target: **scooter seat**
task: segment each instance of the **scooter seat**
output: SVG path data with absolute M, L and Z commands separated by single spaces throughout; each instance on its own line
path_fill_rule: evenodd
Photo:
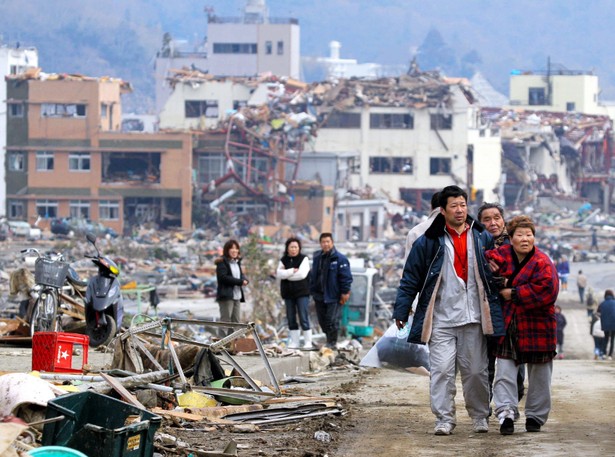
M 87 280 L 81 280 L 78 274 L 74 268 L 70 267 L 69 267 L 67 275 L 67 279 L 71 284 L 77 288 L 87 288 Z

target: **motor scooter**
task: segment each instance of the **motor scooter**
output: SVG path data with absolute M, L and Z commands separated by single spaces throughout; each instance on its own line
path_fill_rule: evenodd
M 93 245 L 97 252 L 96 256 L 86 255 L 98 268 L 98 274 L 89 278 L 86 293 L 85 309 L 86 319 L 86 333 L 90 339 L 90 346 L 95 347 L 108 344 L 115 336 L 121 326 L 123 315 L 123 301 L 118 277 L 120 272 L 116 263 L 108 257 L 102 256 L 96 244 L 96 235 L 87 232 L 86 239 Z

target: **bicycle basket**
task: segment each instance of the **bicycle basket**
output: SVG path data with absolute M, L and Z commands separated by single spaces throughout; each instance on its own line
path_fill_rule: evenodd
M 61 288 L 63 285 L 68 271 L 69 265 L 68 263 L 44 258 L 38 258 L 35 263 L 35 283 L 57 288 Z

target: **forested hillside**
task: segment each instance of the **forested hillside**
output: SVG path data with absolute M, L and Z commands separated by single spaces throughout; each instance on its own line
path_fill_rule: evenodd
M 406 64 L 415 54 L 422 69 L 440 68 L 449 75 L 468 75 L 476 69 L 481 70 L 501 92 L 507 93 L 509 72 L 513 69 L 535 70 L 544 68 L 548 57 L 570 69 L 593 70 L 600 76 L 604 99 L 615 99 L 615 63 L 610 52 L 614 36 L 615 2 L 608 0 L 577 1 L 541 0 L 518 0 L 511 2 L 496 0 L 459 1 L 455 0 L 267 0 L 270 16 L 295 17 L 300 20 L 302 54 L 308 56 L 327 55 L 329 40 L 342 42 L 342 57 L 386 64 Z M 165 31 L 196 46 L 206 37 L 206 6 L 213 8 L 214 13 L 221 16 L 238 16 L 244 4 L 244 0 L 176 0 L 172 1 L 148 0 L 0 0 L 0 34 L 5 44 L 38 47 L 41 66 L 46 72 L 80 73 L 96 76 L 109 75 L 129 80 L 136 89 L 127 108 L 147 112 L 153 105 L 153 61 Z

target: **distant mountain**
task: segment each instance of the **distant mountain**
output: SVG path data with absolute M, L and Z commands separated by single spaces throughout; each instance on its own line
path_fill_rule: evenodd
M 615 36 L 615 3 L 610 0 L 595 0 L 583 2 L 554 0 L 518 0 L 514 1 L 488 0 L 459 1 L 455 0 L 269 0 L 267 4 L 272 17 L 296 17 L 301 25 L 301 49 L 304 56 L 328 55 L 328 42 L 335 40 L 342 42 L 341 57 L 385 64 L 407 64 L 415 55 L 422 69 L 439 68 L 448 75 L 469 76 L 478 69 L 501 93 L 508 94 L 508 78 L 511 70 L 544 70 L 548 58 L 573 70 L 593 70 L 600 78 L 603 99 L 615 99 L 615 62 L 610 52 Z M 127 101 L 126 110 L 148 111 L 153 107 L 153 59 L 162 42 L 163 32 L 169 32 L 175 39 L 184 39 L 196 46 L 202 42 L 207 32 L 206 5 L 220 16 L 239 16 L 244 5 L 244 0 L 206 0 L 202 3 L 191 0 L 57 0 L 51 4 L 46 0 L 0 0 L 0 35 L 4 44 L 38 47 L 40 64 L 45 72 L 80 73 L 96 76 L 108 75 L 130 80 L 136 91 Z

